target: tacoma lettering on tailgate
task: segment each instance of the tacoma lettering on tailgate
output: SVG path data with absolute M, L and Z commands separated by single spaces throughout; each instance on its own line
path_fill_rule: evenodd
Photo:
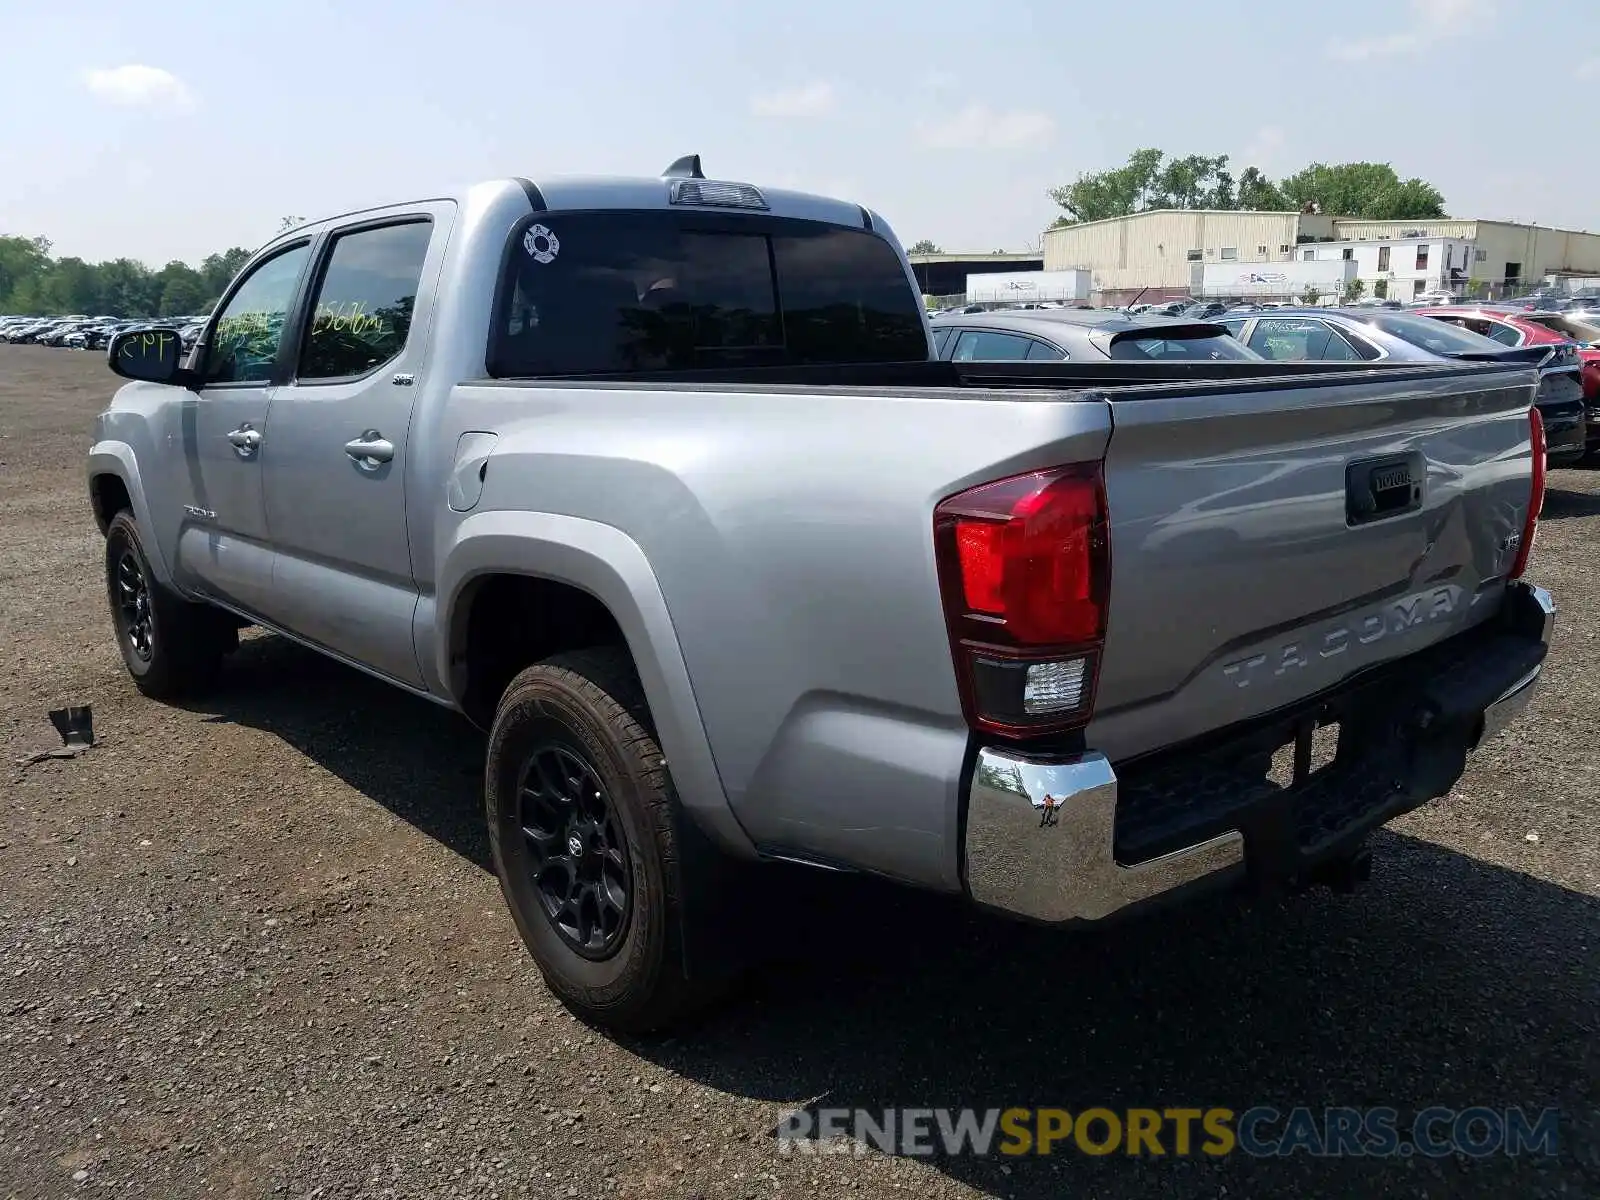
M 1352 646 L 1365 646 L 1407 635 L 1456 613 L 1463 591 L 1454 585 L 1444 585 L 1389 602 L 1362 615 L 1341 619 L 1324 627 L 1319 633 L 1309 631 L 1275 649 L 1226 663 L 1221 674 L 1240 688 L 1251 686 L 1252 681 L 1282 676 L 1306 668 L 1314 662 L 1336 658 L 1349 652 Z

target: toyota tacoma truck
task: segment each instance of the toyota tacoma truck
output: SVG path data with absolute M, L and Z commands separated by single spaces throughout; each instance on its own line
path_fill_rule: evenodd
M 717 988 L 743 881 L 777 861 L 886 877 L 1039 923 L 1089 924 L 1211 887 L 1346 884 L 1361 876 L 1369 831 L 1451 788 L 1472 750 L 1529 704 L 1552 633 L 1552 597 L 1524 577 L 1545 485 L 1533 369 L 1481 364 L 1281 364 L 1214 353 L 1221 327 L 1154 320 L 1116 332 L 1115 362 L 936 362 L 913 274 L 885 219 L 852 203 L 707 178 L 693 155 L 657 178 L 513 180 L 297 226 L 258 251 L 220 299 L 191 351 L 169 329 L 128 330 L 108 347 L 110 369 L 127 380 L 95 423 L 87 470 L 116 639 L 136 686 L 162 700 L 207 687 L 245 626 L 261 626 L 462 714 L 488 732 L 484 795 L 495 868 L 516 925 L 554 993 L 583 1017 L 624 1030 L 669 1023 Z

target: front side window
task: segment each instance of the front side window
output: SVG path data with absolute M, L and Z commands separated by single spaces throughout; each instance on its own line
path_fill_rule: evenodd
M 1015 334 L 993 331 L 968 330 L 962 334 L 957 344 L 954 356 L 955 361 L 1020 361 L 1027 360 L 1032 343 L 1031 339 Z
M 265 383 L 270 380 L 281 343 L 284 324 L 309 252 L 309 243 L 303 243 L 274 256 L 252 269 L 229 299 L 215 322 L 202 374 L 206 385 L 233 383 Z
M 489 356 L 492 374 L 511 376 L 618 373 L 703 368 L 927 360 L 929 349 L 921 304 L 892 246 L 875 235 L 821 224 L 758 218 L 714 217 L 685 212 L 605 212 L 544 215 L 518 232 L 512 246 L 503 300 Z
M 297 375 L 301 382 L 361 376 L 399 355 L 406 343 L 433 226 L 428 221 L 413 222 L 361 230 L 336 236 L 313 303 Z

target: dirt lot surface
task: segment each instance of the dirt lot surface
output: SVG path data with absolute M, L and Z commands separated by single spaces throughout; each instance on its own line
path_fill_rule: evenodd
M 483 740 L 457 718 L 270 636 L 249 639 L 204 707 L 167 708 L 138 696 L 113 646 L 82 475 L 90 421 L 114 385 L 98 354 L 0 348 L 0 1197 L 891 1196 L 1593 1196 L 1599 1194 L 1600 832 L 1599 643 L 1600 472 L 1556 471 L 1533 572 L 1561 602 L 1558 643 L 1532 714 L 1478 754 L 1456 792 L 1377 836 L 1375 879 L 1351 896 L 1319 891 L 1283 903 L 1218 901 L 1095 936 L 1069 937 L 975 916 L 954 904 L 870 885 L 800 891 L 770 914 L 779 961 L 700 1027 L 670 1039 L 620 1041 L 587 1029 L 554 1003 L 522 949 L 489 870 L 477 780 Z M 1093 1158 L 1070 1150 L 1045 1158 L 780 1157 L 772 1129 L 790 1106 L 1095 1106 L 1519 1106 L 1562 1109 L 1560 1154 L 1552 1159 Z M 15 759 L 58 743 L 45 711 L 68 703 L 91 703 L 102 744 L 81 758 L 13 768 Z

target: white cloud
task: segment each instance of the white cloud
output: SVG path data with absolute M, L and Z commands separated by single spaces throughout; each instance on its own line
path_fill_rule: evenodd
M 1346 42 L 1336 42 L 1329 47 L 1328 56 L 1345 61 L 1362 61 L 1376 58 L 1401 56 L 1416 53 L 1448 40 L 1471 35 L 1493 22 L 1499 0 L 1410 0 L 1411 15 L 1408 23 L 1396 31 L 1369 38 Z
M 184 110 L 194 107 L 195 97 L 188 87 L 173 74 L 163 69 L 139 64 L 129 64 L 107 69 L 91 69 L 82 73 L 82 82 L 92 94 L 109 103 L 124 106 L 156 107 Z
M 1287 141 L 1285 132 L 1281 127 L 1269 125 L 1259 129 L 1238 159 L 1238 166 L 1243 167 L 1258 166 L 1270 174 Z
M 1054 132 L 1055 120 L 1046 113 L 1029 110 L 994 111 L 981 104 L 973 104 L 947 119 L 918 125 L 917 136 L 922 146 L 938 149 L 994 149 L 1033 148 L 1048 140 Z
M 802 118 L 822 116 L 834 111 L 837 101 L 836 91 L 830 82 L 819 80 L 791 89 L 755 95 L 751 100 L 750 107 L 754 115 L 763 117 Z

